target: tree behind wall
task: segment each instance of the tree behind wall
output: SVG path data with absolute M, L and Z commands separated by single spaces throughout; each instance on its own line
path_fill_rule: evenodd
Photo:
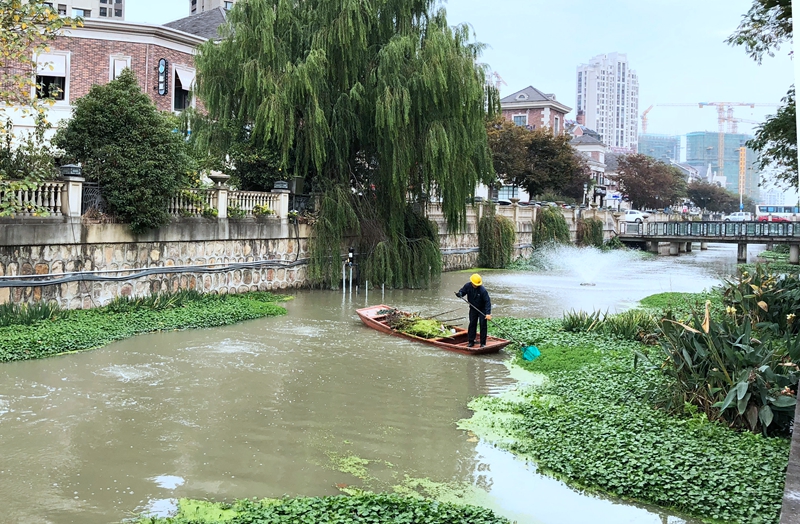
M 95 85 L 88 94 L 76 101 L 72 117 L 53 139 L 53 144 L 64 150 L 66 159 L 82 163 L 84 176 L 90 180 L 99 182 L 110 213 L 131 225 L 131 230 L 137 233 L 166 224 L 170 219 L 168 208 L 171 199 L 187 182 L 192 165 L 182 134 L 176 132 L 177 120 L 159 112 L 152 102 L 141 90 L 133 73 L 127 68 L 117 79 L 104 85 Z
M 686 193 L 686 182 L 681 170 L 642 154 L 637 154 L 620 157 L 617 178 L 621 186 L 621 191 L 625 199 L 631 202 L 634 207 L 645 209 L 662 209 L 677 203 Z
M 479 253 L 477 263 L 478 267 L 491 268 L 504 268 L 511 262 L 516 238 L 515 225 L 511 220 L 506 217 L 497 215 L 495 206 L 490 204 L 486 207 L 478 226 L 478 233 Z
M 285 168 L 294 157 L 296 171 L 325 196 L 316 221 L 309 272 L 320 285 L 335 285 L 341 270 L 340 256 L 345 233 L 360 234 L 360 227 L 370 221 L 375 244 L 366 250 L 393 267 L 418 239 L 406 237 L 406 203 L 424 202 L 427 195 L 438 195 L 450 230 L 462 229 L 466 223 L 466 202 L 479 182 L 492 183 L 493 173 L 486 139 L 485 116 L 497 107 L 496 90 L 487 87 L 485 70 L 477 64 L 482 46 L 471 41 L 468 26 L 451 27 L 434 0 L 312 0 L 301 2 L 278 0 L 252 0 L 235 4 L 229 14 L 222 41 L 203 44 L 197 57 L 198 91 L 212 119 L 222 126 L 230 122 L 251 127 L 253 143 L 278 145 Z M 420 269 L 432 276 L 435 267 Z

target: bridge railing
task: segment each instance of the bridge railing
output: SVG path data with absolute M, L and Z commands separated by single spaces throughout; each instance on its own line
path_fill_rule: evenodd
M 790 238 L 795 237 L 800 239 L 800 223 L 786 222 L 652 222 L 644 224 L 628 224 L 623 234 L 632 236 L 665 237 L 699 237 L 718 238 L 722 237 L 741 238 L 770 238 L 781 237 Z

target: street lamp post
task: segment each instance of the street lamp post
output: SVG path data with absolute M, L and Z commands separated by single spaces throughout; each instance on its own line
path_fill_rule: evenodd
M 588 183 L 585 182 L 583 185 L 583 205 L 586 206 L 587 193 L 588 189 Z

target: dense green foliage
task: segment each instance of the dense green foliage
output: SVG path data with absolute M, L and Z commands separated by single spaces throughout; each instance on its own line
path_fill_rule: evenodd
M 90 349 L 142 333 L 226 325 L 246 320 L 286 313 L 284 309 L 274 303 L 284 299 L 279 296 L 261 292 L 236 295 L 202 295 L 194 298 L 185 292 L 174 294 L 167 294 L 144 299 L 118 299 L 105 308 L 71 311 L 62 318 L 37 322 L 28 325 L 21 323 L 0 327 L 0 362 L 41 358 L 66 352 Z
M 797 187 L 798 177 L 797 138 L 795 88 L 791 86 L 777 113 L 758 126 L 755 138 L 748 141 L 747 145 L 759 153 L 758 169 L 777 168 L 776 179 L 784 185 Z M 792 0 L 754 0 L 750 10 L 744 15 L 738 29 L 725 41 L 732 45 L 743 45 L 748 55 L 760 64 L 765 55 L 772 57 L 783 43 L 793 41 Z M 769 183 L 773 180 L 764 180 Z
M 20 202 L 17 191 L 35 190 L 41 182 L 55 178 L 58 174 L 52 148 L 44 136 L 48 126 L 43 114 L 37 114 L 34 131 L 15 138 L 12 120 L 7 120 L 4 126 L 0 126 L 0 217 L 12 215 L 23 212 L 38 215 L 47 214 L 44 210 L 34 204 Z M 14 137 L 18 143 L 14 144 Z
M 240 500 L 231 505 L 215 504 L 181 500 L 178 516 L 167 518 L 140 518 L 136 524 L 220 524 L 224 523 L 239 524 L 289 524 L 304 523 L 381 524 L 385 523 L 446 524 L 465 523 L 474 524 L 508 524 L 508 520 L 494 515 L 490 510 L 473 506 L 465 506 L 397 495 L 379 494 L 364 494 L 352 496 L 318 497 L 253 500 Z
M 405 235 L 407 202 L 423 203 L 431 193 L 439 196 L 448 227 L 455 231 L 466 225 L 466 202 L 479 182 L 492 183 L 494 178 L 485 129 L 485 117 L 497 109 L 497 91 L 487 85 L 484 68 L 477 63 L 483 46 L 470 41 L 468 25 L 449 26 L 445 13 L 434 0 L 317 0 L 295 3 L 278 0 L 254 0 L 236 3 L 222 28 L 222 40 L 201 45 L 197 58 L 198 92 L 216 125 L 250 128 L 250 145 L 276 145 L 284 167 L 291 165 L 323 199 L 310 248 L 312 259 L 311 277 L 324 284 L 335 285 L 341 268 L 339 252 L 345 234 L 359 235 L 358 223 L 375 242 L 366 250 L 381 257 L 374 267 L 402 268 L 419 239 Z M 403 272 L 391 270 L 394 284 L 409 285 Z M 383 276 L 374 282 L 389 281 L 388 270 L 375 270 Z
M 788 461 L 789 441 L 782 438 L 768 438 L 750 433 L 738 433 L 697 413 L 676 417 L 654 407 L 654 392 L 666 388 L 664 376 L 656 369 L 635 367 L 637 356 L 656 349 L 638 343 L 605 336 L 599 333 L 564 333 L 559 320 L 532 320 L 498 319 L 502 329 L 524 343 L 539 345 L 542 356 L 529 363 L 516 355 L 515 363 L 531 371 L 543 373 L 549 378 L 544 384 L 505 398 L 480 398 L 471 404 L 472 409 L 493 414 L 496 424 L 492 432 L 505 431 L 510 439 L 501 439 L 497 444 L 536 461 L 539 469 L 559 477 L 576 486 L 667 507 L 709 521 L 736 523 L 747 522 L 777 523 L 783 491 L 785 469 Z
M 487 122 L 488 139 L 495 171 L 505 183 L 524 188 L 531 195 L 540 195 L 546 192 L 551 192 L 573 198 L 581 198 L 583 189 L 583 184 L 589 180 L 589 169 L 585 161 L 570 144 L 572 136 L 568 134 L 554 135 L 551 129 L 542 127 L 530 131 L 522 126 L 518 126 L 502 117 Z
M 590 313 L 582 311 L 569 311 L 564 313 L 562 322 L 563 330 L 570 332 L 596 332 L 626 340 L 636 340 L 644 342 L 651 342 L 655 339 L 654 335 L 658 327 L 656 317 L 649 311 L 638 309 L 633 309 L 617 314 L 610 314 L 597 311 Z
M 704 181 L 693 180 L 687 187 L 687 197 L 697 206 L 705 210 L 713 212 L 730 213 L 739 211 L 739 206 L 740 196 L 729 191 L 715 184 Z M 755 212 L 754 203 L 749 197 L 744 196 L 742 200 L 742 204 L 745 211 Z
M 159 112 L 148 96 L 142 92 L 132 71 L 124 70 L 118 78 L 104 85 L 94 85 L 87 95 L 75 101 L 72 118 L 54 135 L 53 144 L 65 151 L 65 160 L 82 163 L 84 176 L 89 180 L 98 182 L 110 213 L 129 224 L 132 230 L 137 233 L 161 226 L 169 222 L 168 206 L 172 197 L 183 187 L 188 186 L 188 176 L 193 167 L 183 135 L 175 131 L 179 124 L 175 118 Z
M 479 250 L 477 265 L 484 268 L 505 268 L 511 261 L 513 255 L 516 238 L 515 225 L 510 219 L 496 214 L 496 209 L 494 205 L 484 206 L 484 213 L 478 224 L 478 240 Z
M 620 184 L 623 197 L 630 202 L 635 208 L 646 209 L 663 209 L 673 205 L 686 194 L 686 181 L 681 171 L 675 167 L 642 154 L 634 154 L 620 157 L 617 180 Z
M 578 220 L 576 234 L 576 242 L 578 246 L 593 246 L 598 248 L 602 248 L 604 244 L 603 231 L 603 221 L 595 218 L 585 219 L 582 218 Z
M 776 114 L 769 117 L 761 124 L 757 125 L 756 136 L 747 142 L 747 146 L 753 148 L 759 155 L 757 166 L 759 170 L 774 169 L 778 170 L 774 176 L 781 184 L 787 187 L 798 186 L 798 161 L 796 115 L 795 89 L 793 85 L 782 100 L 783 104 L 778 110 Z
M 57 303 L 52 302 L 48 303 L 44 302 L 40 302 L 31 304 L 18 304 L 10 303 L 0 304 L 0 327 L 12 325 L 30 325 L 37 322 L 45 320 L 52 320 L 67 316 L 69 312 L 61 309 Z
M 535 246 L 548 243 L 559 243 L 566 244 L 570 243 L 570 234 L 569 227 L 560 209 L 555 207 L 543 207 L 538 209 L 536 215 L 536 219 L 533 225 L 532 242 Z

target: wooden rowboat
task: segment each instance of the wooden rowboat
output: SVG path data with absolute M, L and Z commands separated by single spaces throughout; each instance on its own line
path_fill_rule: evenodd
M 377 305 L 356 310 L 363 323 L 368 326 L 381 332 L 408 339 L 433 345 L 440 348 L 461 353 L 474 355 L 496 353 L 512 342 L 509 340 L 488 336 L 485 347 L 479 347 L 479 336 L 476 337 L 476 345 L 471 348 L 467 347 L 467 330 L 459 327 L 455 327 L 455 333 L 448 336 L 428 339 L 395 330 L 386 323 L 387 311 L 396 311 L 403 314 L 409 315 L 411 314 L 385 305 Z

